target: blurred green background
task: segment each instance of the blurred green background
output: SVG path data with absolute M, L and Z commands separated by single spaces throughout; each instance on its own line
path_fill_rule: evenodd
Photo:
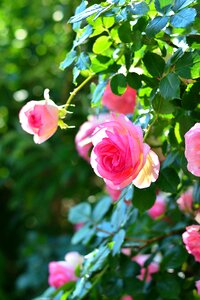
M 52 260 L 61 260 L 66 252 L 71 250 L 70 237 L 74 229 L 67 221 L 66 215 L 69 208 L 76 202 L 83 201 L 99 190 L 98 184 L 89 165 L 79 157 L 75 149 L 74 138 L 80 124 L 84 122 L 88 113 L 88 86 L 75 99 L 76 107 L 71 109 L 74 113 L 66 120 L 69 125 L 76 125 L 76 128 L 65 131 L 58 130 L 56 134 L 49 140 L 41 145 L 34 144 L 32 137 L 23 131 L 18 121 L 18 114 L 21 107 L 29 100 L 42 100 L 44 88 L 49 88 L 51 98 L 58 104 L 64 104 L 69 94 L 73 90 L 71 70 L 64 72 L 59 69 L 59 64 L 65 57 L 66 53 L 71 47 L 74 36 L 71 27 L 66 21 L 73 15 L 75 8 L 80 1 L 74 0 L 36 0 L 32 1 L 22 0 L 9 1 L 2 0 L 0 11 L 0 45 L 1 49 L 0 62 L 1 67 L 0 72 L 1 93 L 0 108 L 0 215 L 1 236 L 0 259 L 0 299 L 4 300 L 21 299 L 31 299 L 39 294 L 48 287 L 47 279 L 48 275 L 48 262 Z

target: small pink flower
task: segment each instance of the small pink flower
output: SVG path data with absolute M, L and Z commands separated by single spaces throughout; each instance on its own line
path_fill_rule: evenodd
M 118 200 L 119 200 L 120 194 L 121 194 L 121 190 L 112 189 L 112 188 L 107 185 L 106 184 L 106 189 L 109 194 L 114 202 Z
M 109 121 L 101 124 L 97 127 L 92 137 L 92 142 L 94 146 L 91 155 L 91 164 L 95 172 L 98 176 L 103 178 L 106 184 L 113 189 L 121 189 L 132 183 L 138 187 L 142 188 L 150 186 L 151 182 L 156 180 L 158 176 L 160 164 L 157 155 L 152 151 L 151 151 L 149 146 L 143 142 L 143 137 L 141 128 L 135 125 L 125 116 L 121 114 L 119 116 L 112 114 Z
M 179 207 L 180 210 L 186 213 L 188 213 L 192 212 L 193 197 L 193 193 L 191 188 L 190 188 L 177 199 L 177 203 Z
M 185 135 L 185 155 L 188 163 L 187 166 L 188 170 L 194 175 L 196 176 L 200 176 L 200 123 L 196 123 Z
M 75 252 L 69 252 L 65 257 L 65 261 L 51 262 L 49 264 L 49 276 L 48 281 L 50 286 L 52 286 L 56 288 L 58 288 L 66 283 L 70 281 L 76 281 L 77 279 L 75 272 L 76 267 L 81 264 L 83 259 L 81 255 L 79 253 Z
M 163 215 L 165 213 L 166 209 L 166 205 L 165 201 L 162 196 L 157 196 L 156 200 L 153 206 L 147 211 L 150 216 L 152 219 L 156 219 Z
M 135 111 L 134 110 L 136 103 L 136 91 L 129 86 L 127 86 L 127 88 L 123 95 L 119 96 L 114 94 L 111 89 L 110 84 L 108 84 L 104 92 L 102 100 L 102 104 L 107 107 L 107 108 L 113 112 L 125 114 L 131 114 Z
M 130 256 L 131 254 L 131 248 L 122 248 L 121 251 L 124 255 Z
M 88 117 L 88 121 L 82 124 L 77 134 L 76 133 L 75 142 L 77 151 L 81 157 L 88 161 L 89 163 L 90 159 L 89 156 L 89 152 L 92 147 L 92 143 L 91 138 L 92 134 L 97 126 L 108 119 L 109 119 L 110 115 L 108 114 L 101 114 L 97 116 L 90 116 Z
M 152 280 L 152 274 L 158 272 L 159 270 L 159 268 L 158 263 L 154 262 L 151 262 L 147 267 L 143 267 L 146 261 L 150 256 L 151 255 L 144 254 L 140 254 L 132 258 L 132 261 L 134 261 L 138 263 L 141 267 L 141 272 L 139 276 L 138 275 L 138 279 L 143 280 L 145 279 L 146 282 L 148 282 Z
M 200 262 L 200 225 L 192 225 L 187 227 L 186 228 L 186 232 L 183 233 L 182 237 L 187 249 L 188 253 L 192 254 L 197 262 Z
M 54 134 L 58 127 L 59 111 L 58 107 L 53 101 L 49 99 L 47 94 L 47 98 L 46 100 L 36 101 L 32 101 L 28 102 L 25 106 L 22 107 L 19 114 L 19 118 L 22 128 L 27 132 L 33 135 L 34 135 L 34 142 L 38 144 L 42 143 L 48 139 Z
M 120 299 L 123 300 L 135 300 L 129 295 L 125 295 Z
M 197 290 L 197 292 L 200 296 L 200 280 L 196 281 L 195 283 Z

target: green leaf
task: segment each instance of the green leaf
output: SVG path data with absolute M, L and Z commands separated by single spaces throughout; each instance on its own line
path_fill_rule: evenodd
M 131 29 L 130 23 L 129 22 L 125 22 L 119 27 L 118 32 L 118 34 L 121 41 L 125 43 L 131 43 L 132 41 L 132 37 L 133 33 Z
M 132 43 L 133 43 L 131 48 L 132 48 L 134 52 L 139 50 L 143 45 L 142 42 L 142 38 L 141 31 L 137 30 L 134 30 L 134 33 L 132 37 Z
M 103 71 L 107 69 L 111 62 L 111 59 L 109 57 L 101 55 L 93 55 L 90 57 L 91 61 L 91 67 L 90 67 L 91 69 L 94 73 L 98 73 Z
M 183 48 L 178 48 L 178 49 L 170 58 L 167 62 L 167 65 L 172 65 L 176 63 L 177 61 L 178 60 L 182 57 L 184 53 L 182 49 Z
M 101 54 L 107 50 L 112 44 L 112 43 L 111 39 L 107 36 L 104 35 L 96 39 L 95 43 L 93 45 L 93 52 L 97 54 Z
M 162 170 L 161 169 L 159 176 L 158 181 L 157 179 L 157 184 L 162 191 L 172 193 L 176 193 L 178 186 L 180 182 L 180 181 L 179 177 L 177 173 L 174 169 L 170 168 L 166 168 Z
M 126 91 L 127 85 L 126 77 L 122 74 L 117 74 L 113 76 L 110 83 L 111 89 L 113 93 L 117 95 L 121 95 Z
M 166 273 L 161 275 L 160 276 L 158 281 L 157 279 L 157 288 L 158 292 L 164 300 L 165 299 L 177 299 L 180 293 L 180 286 L 178 278 L 173 274 Z
M 167 251 L 163 257 L 163 259 L 161 265 L 161 269 L 168 269 L 173 268 L 171 269 L 177 268 L 182 266 L 182 265 L 185 261 L 188 255 L 184 247 L 182 246 L 174 246 L 169 249 L 167 249 Z
M 122 244 L 123 244 L 125 237 L 126 233 L 125 230 L 121 229 L 119 232 L 114 235 L 113 239 L 114 245 L 112 249 L 112 254 L 115 255 L 119 253 L 120 253 Z
M 117 204 L 116 208 L 113 213 L 111 219 L 111 226 L 112 226 L 114 231 L 118 231 L 120 227 L 121 226 L 126 222 L 127 218 L 127 206 L 123 200 L 120 200 Z
M 88 55 L 83 52 L 82 52 L 79 57 L 76 63 L 76 67 L 80 70 L 88 70 L 90 66 L 90 60 L 88 56 Z
M 74 60 L 75 60 L 77 56 L 77 52 L 75 50 L 71 50 L 66 56 L 65 60 L 62 62 L 61 61 L 60 68 L 62 70 L 63 70 L 72 64 Z
M 83 11 L 70 18 L 68 22 L 71 23 L 75 23 L 87 18 L 88 17 L 96 13 L 102 11 L 100 10 L 104 10 L 104 7 L 100 6 L 102 5 L 94 4 Z
M 184 93 L 182 99 L 182 105 L 184 109 L 188 110 L 192 110 L 196 108 L 199 103 L 200 93 L 200 82 L 197 82 L 193 84 L 189 91 Z M 191 100 L 192 98 L 192 102 Z
M 181 9 L 182 9 L 190 4 L 195 2 L 195 0 L 175 0 L 175 3 L 172 9 L 173 9 L 174 12 L 176 12 Z
M 169 73 L 168 75 L 163 78 L 162 79 L 160 82 L 160 93 L 162 97 L 166 100 L 172 100 L 180 97 L 180 81 L 178 77 L 175 73 Z
M 80 5 L 76 8 L 75 13 L 75 15 L 77 15 L 85 10 L 87 6 L 88 2 L 86 1 L 82 1 Z M 80 30 L 81 22 L 75 22 L 77 23 L 73 23 L 73 30 L 76 32 L 78 32 L 79 28 Z
M 134 207 L 135 207 L 141 212 L 143 212 L 147 210 L 152 207 L 156 199 L 155 185 L 151 185 L 151 187 L 144 189 L 139 189 L 135 187 L 134 188 L 133 203 Z
M 101 199 L 96 205 L 93 211 L 92 218 L 93 218 L 95 222 L 99 222 L 102 219 L 109 209 L 112 203 L 110 197 L 105 197 Z
M 74 224 L 78 223 L 83 222 L 83 223 L 89 221 L 91 217 L 91 205 L 89 203 L 85 202 L 83 202 L 71 208 L 69 212 L 69 218 L 68 218 L 71 223 Z
M 131 8 L 131 12 L 134 16 L 134 14 L 137 15 L 143 15 L 147 14 L 148 10 L 149 12 L 149 7 L 146 2 L 142 2 L 140 3 L 134 3 L 134 5 L 132 9 Z
M 157 113 L 162 114 L 170 114 L 174 112 L 175 110 L 175 106 L 171 103 L 173 102 L 167 101 L 165 101 L 163 97 L 158 93 L 154 96 L 154 97 L 152 101 L 152 104 L 153 108 Z
M 77 40 L 74 41 L 74 47 L 78 47 L 76 46 L 83 44 L 86 40 L 92 33 L 93 31 L 93 27 L 91 25 L 87 25 L 84 29 L 82 33 Z
M 79 299 L 85 298 L 84 297 L 89 291 L 92 286 L 92 284 L 87 280 L 89 279 L 82 277 L 84 278 L 81 278 L 77 281 L 75 289 L 72 295 L 72 300 Z
M 102 20 L 104 27 L 108 29 L 108 28 L 112 27 L 115 23 L 115 18 L 111 16 L 112 17 L 103 17 Z
M 105 246 L 100 246 L 99 249 L 94 250 L 89 256 L 88 267 L 86 266 L 89 272 L 95 272 L 102 269 L 102 268 L 105 264 L 105 262 L 107 258 L 111 251 L 111 250 L 107 245 Z
M 93 94 L 91 103 L 92 107 L 96 107 L 100 105 L 101 99 L 103 95 L 105 88 L 107 84 L 107 80 L 100 80 L 98 84 L 95 89 Z
M 149 37 L 153 37 L 154 36 L 159 32 L 167 25 L 169 19 L 170 18 L 166 16 L 162 17 L 158 16 L 156 17 L 152 20 L 149 23 L 146 28 L 146 32 Z
M 195 62 L 195 56 L 196 52 L 186 52 L 188 53 L 184 53 L 184 55 L 176 62 L 175 67 L 175 71 L 180 77 L 189 79 L 192 78 L 192 74 L 191 73 L 193 65 L 195 67 L 197 67 L 196 64 L 198 64 L 200 60 L 199 55 L 198 55 L 196 63 Z
M 155 77 L 161 77 L 164 71 L 165 66 L 165 62 L 163 58 L 157 54 L 152 52 L 148 52 L 144 55 L 143 60 L 144 64 L 150 74 Z
M 81 242 L 84 244 L 88 244 L 87 243 L 95 233 L 95 229 L 93 227 L 92 229 L 90 225 L 85 225 L 76 232 L 75 233 L 72 238 L 71 243 L 73 244 L 77 244 Z
M 172 5 L 172 0 L 155 0 L 154 4 L 155 3 L 156 10 L 164 14 L 166 14 L 170 9 Z
M 173 27 L 178 28 L 184 28 L 191 24 L 195 19 L 196 15 L 197 14 L 195 9 L 193 8 L 185 8 L 177 13 L 173 16 L 171 17 L 170 22 Z
M 130 87 L 132 87 L 132 88 L 137 90 L 137 89 L 141 88 L 142 84 L 141 80 L 141 76 L 139 74 L 132 72 L 130 74 L 129 72 L 127 76 L 126 79 L 127 77 L 127 82 Z

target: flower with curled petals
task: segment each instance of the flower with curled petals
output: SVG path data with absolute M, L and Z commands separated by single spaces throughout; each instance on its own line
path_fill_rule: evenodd
M 200 225 L 193 225 L 186 227 L 186 231 L 182 234 L 183 241 L 185 244 L 187 250 L 189 254 L 192 254 L 197 262 L 200 262 Z

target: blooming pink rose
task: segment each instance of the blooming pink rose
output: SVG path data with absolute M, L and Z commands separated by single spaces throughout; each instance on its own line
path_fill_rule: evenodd
M 152 219 L 156 219 L 164 214 L 166 210 L 166 205 L 165 201 L 162 196 L 157 196 L 156 200 L 153 206 L 147 211 L 150 216 Z
M 121 300 L 134 300 L 130 295 L 126 295 L 122 297 Z
M 193 196 L 192 193 L 193 195 L 192 189 L 190 188 L 177 199 L 177 203 L 179 207 L 180 210 L 184 212 L 188 213 L 192 212 Z
M 109 193 L 111 197 L 114 202 L 118 200 L 119 200 L 120 194 L 121 194 L 121 190 L 112 189 L 110 186 L 106 185 L 106 189 L 108 193 Z
M 65 257 L 65 261 L 51 262 L 49 264 L 49 276 L 48 281 L 50 286 L 57 288 L 70 281 L 76 281 L 77 279 L 76 275 L 75 274 L 75 270 L 78 265 L 81 264 L 83 259 L 81 255 L 76 252 L 69 252 Z
M 188 162 L 187 167 L 190 172 L 194 175 L 196 176 L 200 176 L 200 123 L 196 123 L 185 135 L 185 155 Z
M 186 232 L 183 233 L 182 237 L 187 249 L 188 253 L 192 254 L 197 262 L 200 262 L 200 225 L 192 225 L 187 227 L 186 228 Z
M 91 136 L 97 126 L 108 119 L 109 119 L 110 115 L 108 114 L 101 114 L 97 116 L 90 116 L 88 117 L 88 121 L 82 124 L 77 134 L 76 135 L 75 140 L 76 148 L 80 156 L 82 157 L 89 162 L 90 160 L 89 155 L 89 151 L 92 147 Z
M 106 184 L 113 189 L 121 189 L 133 182 L 133 184 L 140 188 L 148 187 L 149 185 L 157 179 L 160 165 L 157 155 L 152 151 L 151 151 L 149 146 L 143 142 L 142 129 L 138 126 L 134 125 L 126 116 L 111 114 L 110 121 L 100 124 L 93 133 L 92 140 L 94 147 L 91 154 L 91 164 L 96 174 L 104 179 Z
M 197 290 L 197 291 L 200 296 L 200 280 L 196 281 L 195 283 Z
M 132 261 L 134 261 L 138 263 L 141 267 L 141 272 L 139 276 L 138 275 L 138 279 L 143 280 L 145 279 L 146 282 L 148 282 L 152 280 L 152 274 L 158 272 L 159 270 L 159 268 L 158 263 L 154 262 L 151 262 L 147 267 L 143 267 L 146 261 L 150 256 L 151 255 L 144 254 L 140 254 L 132 258 Z
M 48 97 L 46 100 L 36 101 L 32 101 L 28 102 L 25 106 L 22 107 L 19 114 L 19 118 L 22 128 L 27 132 L 33 135 L 34 135 L 34 142 L 38 144 L 39 144 L 45 141 L 53 135 L 57 129 L 58 126 L 59 112 L 58 106 L 51 100 Z
M 110 84 L 108 84 L 104 92 L 102 100 L 102 104 L 106 106 L 107 108 L 113 112 L 125 114 L 132 114 L 134 111 L 135 106 L 136 102 L 136 91 L 129 86 L 127 86 L 127 88 L 123 95 L 119 96 L 114 94 L 111 89 Z

